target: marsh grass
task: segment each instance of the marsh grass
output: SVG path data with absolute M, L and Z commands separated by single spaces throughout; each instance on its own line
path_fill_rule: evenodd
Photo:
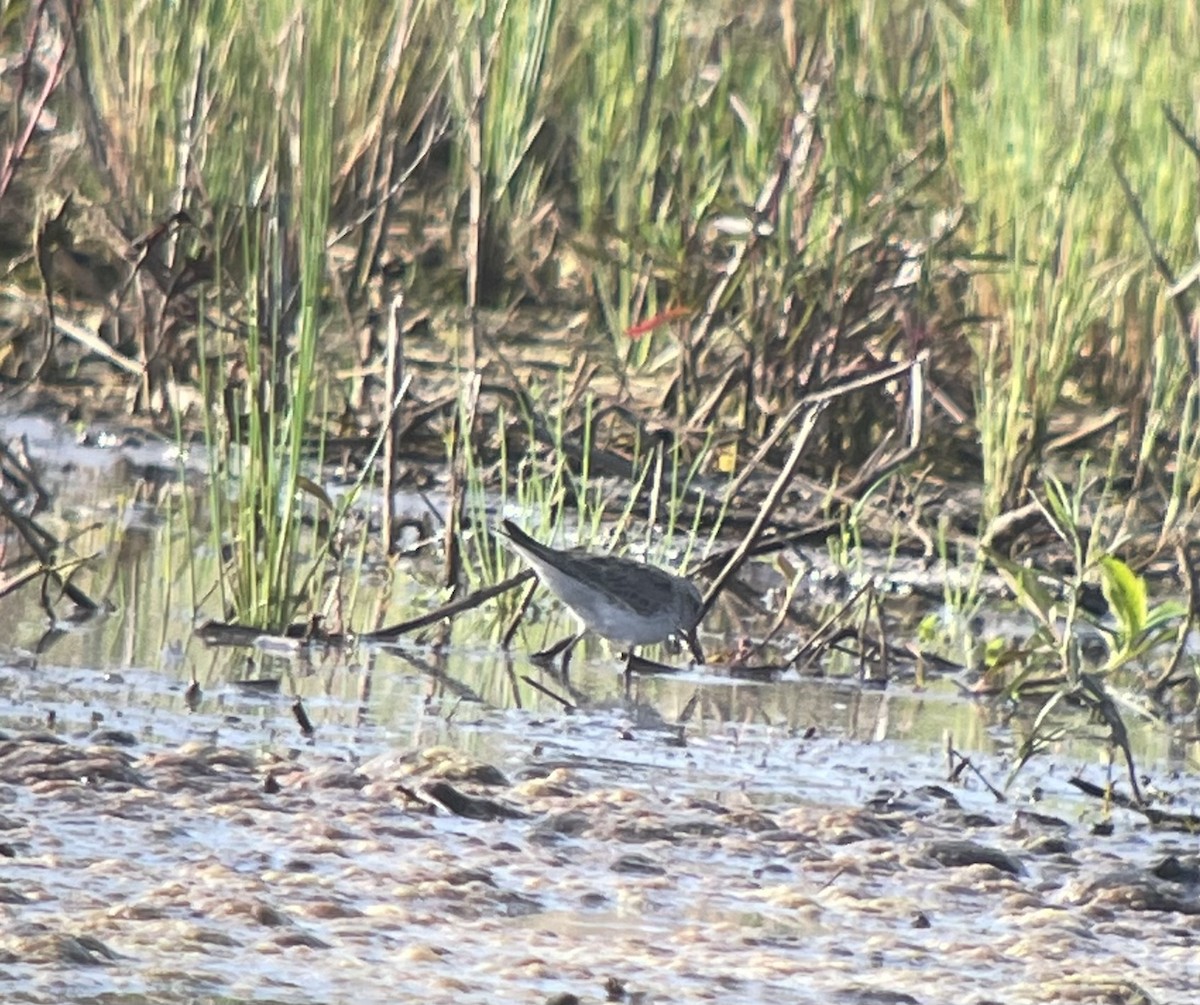
M 647 9 L 593 0 L 564 12 L 554 0 L 412 0 L 396 5 L 375 1 L 339 10 L 328 65 L 310 79 L 336 124 L 328 139 L 331 233 L 354 249 L 333 278 L 346 322 L 357 323 L 398 240 L 415 282 L 425 275 L 416 244 L 447 223 L 445 251 L 467 274 L 456 294 L 472 305 L 562 294 L 589 306 L 590 330 L 616 347 L 609 364 L 625 374 L 677 359 L 678 377 L 661 401 L 673 419 L 691 420 L 711 376 L 732 370 L 736 378 L 704 415 L 752 440 L 800 393 L 826 384 L 852 359 L 891 360 L 925 343 L 937 378 L 974 405 L 967 430 L 941 429 L 937 435 L 979 440 L 985 527 L 1036 488 L 1046 446 L 1063 407 L 1135 398 L 1117 434 L 1144 468 L 1175 464 L 1172 518 L 1193 520 L 1198 453 L 1194 438 L 1179 439 L 1190 384 L 1187 309 L 1176 310 L 1159 260 L 1183 271 L 1194 257 L 1197 161 L 1185 116 L 1197 46 L 1194 11 L 1165 3 L 1086 4 L 1049 18 L 1042 3 L 974 4 L 960 10 L 833 0 L 823 5 L 692 5 L 666 0 Z M 326 7 L 279 0 L 251 6 L 111 3 L 79 17 L 83 116 L 98 171 L 89 188 L 134 232 L 170 212 L 188 210 L 197 228 L 178 237 L 174 264 L 223 244 L 225 269 L 243 275 L 240 213 L 293 213 L 280 247 L 298 263 L 299 206 L 317 179 L 298 177 L 293 152 L 298 95 L 313 67 L 296 62 L 297 42 Z M 861 457 L 894 426 L 883 402 L 834 416 L 816 463 Z M 626 339 L 628 327 L 671 308 L 684 313 L 639 341 Z M 178 324 L 149 326 L 189 358 Z M 176 357 L 148 341 L 138 351 L 159 361 Z M 159 366 L 147 366 L 145 382 L 163 384 Z
M 714 152 L 696 147 L 685 152 L 681 146 L 686 128 L 683 111 L 693 107 L 697 89 L 708 87 L 699 77 L 688 74 L 696 60 L 687 58 L 689 41 L 683 34 L 690 5 L 670 0 L 647 11 L 635 5 L 595 3 L 577 23 L 573 55 L 578 67 L 568 96 L 574 111 L 573 131 L 578 141 L 573 166 L 582 231 L 590 248 L 585 254 L 603 325 L 614 335 L 618 351 L 643 363 L 650 352 L 650 338 L 639 344 L 626 342 L 620 336 L 644 310 L 649 315 L 669 306 L 670 297 L 687 303 L 694 292 L 684 288 L 684 253 L 689 229 L 696 224 L 691 204 L 680 201 L 677 187 L 688 184 L 696 158 Z M 675 169 L 669 177 L 660 173 L 667 163 Z
M 547 160 L 537 143 L 546 125 L 546 94 L 554 68 L 552 59 L 559 3 L 555 0 L 475 0 L 471 4 L 438 3 L 450 40 L 449 92 L 456 136 L 451 171 L 455 193 L 464 195 L 467 203 L 467 269 L 465 299 L 470 307 L 496 300 L 505 265 L 515 254 L 531 257 L 533 223 L 542 201 Z
M 229 98 L 250 103 L 232 118 L 242 129 L 213 148 L 199 165 L 214 196 L 215 228 L 228 238 L 214 244 L 215 273 L 233 280 L 231 288 L 217 284 L 213 306 L 239 336 L 234 339 L 206 323 L 204 298 L 197 332 L 203 431 L 210 473 L 209 498 L 213 552 L 226 555 L 217 585 L 223 615 L 247 626 L 280 631 L 301 611 L 320 612 L 321 573 L 340 514 L 319 484 L 324 442 L 318 417 L 328 410 L 328 388 L 318 389 L 316 378 L 327 276 L 326 256 L 335 131 L 332 116 L 340 55 L 346 43 L 334 4 L 309 4 L 297 19 L 287 4 L 261 5 L 245 17 L 223 70 L 238 65 L 237 46 L 247 45 L 245 35 L 264 32 L 279 44 L 269 54 L 255 43 L 241 53 L 243 78 L 258 83 L 259 93 Z M 222 16 L 233 16 L 220 5 L 198 6 L 197 36 L 222 25 Z M 197 84 L 198 91 L 229 86 L 228 76 L 214 76 Z M 146 116 L 136 124 L 155 127 L 165 119 Z M 140 145 L 131 137 L 126 148 L 136 153 Z M 207 61 L 199 58 L 194 67 L 203 72 Z M 175 39 L 185 45 L 186 31 Z
M 1051 417 L 1066 397 L 1080 397 L 1081 359 L 1111 362 L 1107 373 L 1092 371 L 1118 391 L 1143 395 L 1152 384 L 1156 392 L 1143 400 L 1151 426 L 1179 428 L 1175 386 L 1188 355 L 1176 353 L 1169 362 L 1147 332 L 1161 331 L 1163 347 L 1178 346 L 1174 312 L 1166 309 L 1165 292 L 1148 269 L 1149 252 L 1186 243 L 1180 220 L 1196 218 L 1195 165 L 1185 166 L 1164 114 L 1193 84 L 1170 45 L 1151 44 L 1169 25 L 1190 32 L 1189 15 L 1164 5 L 1121 4 L 1119 14 L 1100 4 L 1086 4 L 1048 25 L 1039 2 L 996 7 L 973 5 L 963 25 L 942 24 L 942 47 L 955 89 L 954 143 L 950 149 L 954 175 L 972 212 L 977 249 L 1002 252 L 1000 268 L 977 275 L 972 289 L 981 313 L 992 318 L 973 336 L 979 368 L 977 416 L 984 456 L 985 522 L 1021 501 L 1036 479 Z M 1147 249 L 1116 171 L 1127 174 L 1150 220 L 1156 247 Z M 1130 413 L 1127 434 L 1139 442 L 1139 409 Z M 1194 471 L 1194 460 L 1184 451 L 1178 458 Z

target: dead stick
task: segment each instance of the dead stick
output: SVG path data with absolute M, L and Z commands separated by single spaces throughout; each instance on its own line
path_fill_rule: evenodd
M 450 463 L 450 479 L 447 491 L 449 502 L 444 534 L 444 584 L 454 593 L 458 592 L 462 575 L 461 538 L 464 498 L 467 487 L 467 456 L 471 448 L 470 439 L 475 422 L 481 384 L 481 376 L 477 370 L 472 376 L 467 391 L 467 400 L 456 414 Z
M 1174 273 L 1155 241 L 1153 231 L 1143 211 L 1141 203 L 1124 173 L 1116 150 L 1110 153 L 1113 169 L 1131 212 L 1141 232 L 1157 272 L 1168 288 L 1175 288 L 1177 281 Z M 1184 303 L 1182 296 L 1172 296 L 1171 305 L 1176 312 L 1181 331 L 1187 332 L 1191 330 L 1191 321 L 1189 305 Z M 1187 357 L 1193 379 L 1200 377 L 1200 361 L 1191 339 L 1184 341 L 1188 348 Z
M 837 384 L 807 396 L 795 404 L 758 449 L 726 492 L 726 499 L 731 500 L 737 496 L 763 459 L 801 413 L 815 405 L 821 405 L 851 392 L 887 382 L 913 367 L 913 361 L 904 361 L 854 379 Z
M 951 758 L 958 757 L 960 766 L 952 773 L 951 781 L 958 777 L 964 768 L 969 769 L 989 791 L 993 795 L 997 802 L 1003 803 L 1007 801 L 1003 792 L 991 783 L 973 763 L 969 758 L 965 757 L 952 747 L 948 747 L 948 753 Z
M 701 619 L 727 582 L 737 573 L 757 539 L 762 533 L 797 470 L 805 446 L 815 427 L 817 417 L 823 409 L 824 403 L 810 405 L 795 439 L 792 452 L 771 489 L 757 517 L 730 559 L 711 585 L 705 597 L 701 615 Z
M 525 570 L 518 574 L 492 586 L 480 589 L 465 597 L 446 604 L 428 613 L 401 623 L 361 635 L 359 639 L 366 642 L 384 642 L 393 641 L 400 636 L 476 608 L 492 598 L 510 590 L 533 578 L 534 574 L 533 570 Z
M 399 419 L 399 409 L 393 409 L 387 420 L 387 435 L 384 442 L 382 479 L 384 530 L 384 540 L 387 555 L 393 555 L 397 549 L 396 486 L 398 474 L 398 459 L 402 434 Z M 405 360 L 400 323 L 400 314 L 403 304 L 403 295 L 397 295 L 392 301 L 388 319 L 385 376 L 386 400 L 395 401 L 399 387 L 404 385 Z
M 1141 809 L 1133 799 L 1118 791 L 1111 784 L 1100 786 L 1079 777 L 1075 776 L 1069 779 L 1070 784 L 1085 794 L 1112 804 L 1128 809 L 1137 810 Z
M 1163 102 L 1163 112 L 1170 126 L 1185 144 L 1196 159 L 1200 162 L 1200 139 L 1190 132 L 1184 124 L 1175 114 L 1167 103 Z
M 23 571 L 7 579 L 0 579 L 0 599 L 30 582 L 39 578 L 44 574 L 44 567 L 39 564 L 30 566 Z
M 812 660 L 806 659 L 810 654 L 814 655 L 820 651 L 819 647 L 826 635 L 831 633 L 832 628 L 845 616 L 864 594 L 867 588 L 866 584 L 857 590 L 840 608 L 831 614 L 819 625 L 806 642 L 797 649 L 788 659 L 788 664 L 795 666 L 798 671 L 808 665 Z M 798 662 L 805 658 L 803 666 Z
M 574 711 L 576 706 L 569 701 L 528 675 L 522 675 L 521 679 L 538 691 L 555 701 L 559 703 L 568 711 Z
M 10 521 L 41 563 L 47 575 L 55 580 L 65 595 L 80 608 L 90 612 L 98 610 L 98 605 L 90 597 L 68 580 L 64 579 L 54 567 L 54 557 L 43 543 L 41 528 L 36 523 L 14 509 L 4 495 L 0 492 L 0 513 Z
M 510 645 L 523 620 L 538 584 L 533 581 L 526 591 L 518 607 L 503 634 L 501 644 L 503 649 L 507 649 Z

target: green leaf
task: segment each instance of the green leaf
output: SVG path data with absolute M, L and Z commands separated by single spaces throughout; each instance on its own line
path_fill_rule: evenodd
M 1055 597 L 1040 580 L 1038 572 L 1020 564 L 1000 554 L 988 549 L 987 554 L 988 558 L 1013 590 L 1019 601 L 1044 625 L 1049 626 L 1054 624 Z
M 1133 643 L 1146 627 L 1148 612 L 1148 601 L 1145 581 L 1140 577 L 1124 562 L 1112 556 L 1103 556 L 1100 561 L 1102 576 L 1101 586 L 1105 597 L 1119 623 L 1127 644 Z
M 1174 629 L 1175 623 L 1187 617 L 1188 613 L 1188 608 L 1186 604 L 1176 600 L 1167 600 L 1155 606 L 1149 610 L 1145 627 L 1146 631 L 1162 630 L 1167 628 Z
M 1045 480 L 1046 506 L 1043 507 L 1043 513 L 1057 534 L 1064 542 L 1077 550 L 1079 531 L 1077 515 L 1072 508 L 1070 496 L 1060 480 L 1047 473 Z

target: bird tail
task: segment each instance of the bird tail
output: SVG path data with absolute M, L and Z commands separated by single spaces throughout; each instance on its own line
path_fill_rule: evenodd
M 504 519 L 499 530 L 501 534 L 509 539 L 518 548 L 526 550 L 539 557 L 543 555 L 549 550 L 546 546 L 534 539 L 509 519 Z

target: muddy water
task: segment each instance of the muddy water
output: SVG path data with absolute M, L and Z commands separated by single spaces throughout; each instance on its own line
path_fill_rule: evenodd
M 836 681 L 741 682 L 701 673 L 638 679 L 627 689 L 602 645 L 580 652 L 572 681 L 579 710 L 568 712 L 523 681 L 526 674 L 562 691 L 522 656 L 558 626 L 535 625 L 507 657 L 487 616 L 457 624 L 447 646 L 433 634 L 398 647 L 339 654 L 207 649 L 192 638 L 184 570 L 168 553 L 178 535 L 159 509 L 128 503 L 131 459 L 82 450 L 60 498 L 60 519 L 124 550 L 112 573 L 113 613 L 86 623 L 53 625 L 29 598 L 0 602 L 0 1000 L 19 1002 L 539 1002 L 570 994 L 585 1002 L 1189 1002 L 1200 996 L 1198 839 L 1151 831 L 1137 815 L 1115 811 L 1111 837 L 1091 833 L 1104 813 L 1067 784 L 1073 772 L 1104 781 L 1103 749 L 1083 741 L 1055 749 L 1017 777 L 1003 803 L 971 773 L 948 785 L 943 753 L 947 735 L 998 786 L 1011 768 L 1012 735 L 986 707 L 960 700 L 951 681 L 900 681 L 879 692 Z M 1188 752 L 1144 729 L 1136 734 L 1142 769 L 1186 810 L 1200 801 Z M 302 736 L 291 707 L 300 697 L 316 732 Z M 676 722 L 698 695 L 684 729 Z

